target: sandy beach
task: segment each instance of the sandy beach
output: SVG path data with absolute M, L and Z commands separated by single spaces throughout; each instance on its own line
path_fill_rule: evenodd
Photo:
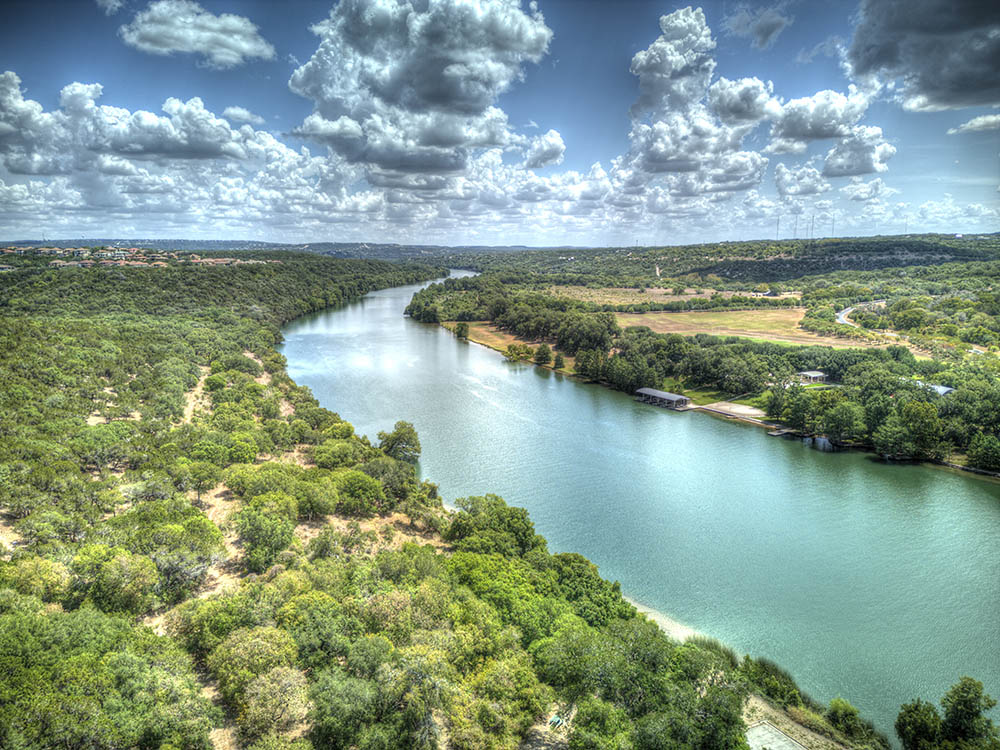
M 622 597 L 631 604 L 641 613 L 645 615 L 652 621 L 656 623 L 667 635 L 675 640 L 682 642 L 693 636 L 699 635 L 703 635 L 692 628 L 679 622 L 660 612 L 638 602 L 627 596 Z

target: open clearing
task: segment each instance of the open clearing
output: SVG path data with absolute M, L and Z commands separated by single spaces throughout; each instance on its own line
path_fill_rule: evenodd
M 536 347 L 542 341 L 530 341 L 499 330 L 488 321 L 479 321 L 477 322 L 468 322 L 469 329 L 468 340 L 474 342 L 503 353 L 510 344 L 516 343 Z M 574 357 L 564 355 L 565 365 L 559 372 L 566 374 L 574 374 Z M 440 324 L 454 333 L 457 321 L 448 321 Z
M 721 336 L 738 336 L 793 344 L 812 345 L 826 345 L 841 348 L 868 348 L 876 345 L 863 342 L 814 334 L 797 327 L 805 313 L 804 308 L 781 309 L 669 313 L 655 312 L 635 314 L 623 313 L 616 314 L 617 322 L 624 328 L 630 326 L 647 326 L 655 332 L 688 335 L 703 333 Z
M 633 288 L 611 287 L 594 288 L 585 286 L 557 285 L 549 288 L 548 292 L 555 296 L 598 304 L 626 305 L 650 303 L 665 303 L 675 301 L 684 301 L 697 298 L 708 299 L 717 293 L 726 298 L 737 296 L 751 297 L 750 292 L 720 291 L 709 288 L 700 288 L 689 287 L 685 289 L 683 294 L 676 294 L 670 289 L 651 287 L 643 291 Z M 801 292 L 789 292 L 778 295 L 779 298 L 800 297 Z

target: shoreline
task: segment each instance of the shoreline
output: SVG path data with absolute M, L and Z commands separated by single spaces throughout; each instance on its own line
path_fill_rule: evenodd
M 682 643 L 690 638 L 695 636 L 704 637 L 712 637 L 676 620 L 661 611 L 657 610 L 645 605 L 623 593 L 622 598 L 648 619 L 657 624 L 667 636 Z
M 693 405 L 678 411 L 697 411 L 715 418 L 771 430 L 781 427 L 777 423 L 769 422 L 746 416 L 737 415 L 697 405 Z M 960 472 L 971 478 L 996 482 L 1000 480 L 1000 473 L 995 473 L 946 461 L 937 462 L 931 461 L 913 461 L 909 463 Z M 550 365 L 539 365 L 530 360 L 521 360 L 521 363 L 550 370 L 555 373 L 584 383 L 589 383 L 608 388 L 603 382 L 583 378 L 575 373 L 556 369 Z M 489 344 L 470 338 L 464 340 L 504 355 L 502 350 Z M 437 325 L 454 334 L 455 321 L 443 321 L 436 324 L 431 323 L 427 325 Z M 872 456 L 878 456 L 873 452 L 862 448 L 850 447 L 849 450 L 857 450 Z

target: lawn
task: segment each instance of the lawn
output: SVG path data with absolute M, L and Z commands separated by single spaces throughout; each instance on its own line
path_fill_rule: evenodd
M 804 308 L 780 308 L 780 309 L 670 313 L 658 312 L 635 314 L 622 313 L 616 314 L 617 321 L 623 328 L 629 326 L 647 326 L 655 332 L 688 335 L 703 333 L 721 336 L 737 336 L 781 343 L 805 345 L 826 345 L 840 348 L 873 346 L 871 344 L 833 337 L 825 337 L 800 329 L 798 325 L 805 313 Z
M 534 348 L 542 341 L 529 341 L 497 329 L 489 321 L 474 321 L 468 323 L 469 331 L 468 340 L 503 353 L 511 343 L 526 344 Z M 575 358 L 564 354 L 565 367 L 557 371 L 566 374 L 574 374 Z M 447 321 L 440 324 L 452 332 L 455 328 L 457 321 Z
M 682 295 L 673 294 L 672 290 L 654 287 L 647 288 L 644 292 L 633 288 L 610 287 L 594 288 L 583 286 L 557 285 L 549 288 L 548 292 L 555 296 L 598 304 L 627 305 L 650 303 L 662 303 L 674 301 L 683 301 L 695 298 L 707 299 L 717 292 L 713 289 L 688 287 Z M 751 296 L 745 292 L 723 291 L 719 292 L 723 297 L 742 296 Z M 783 297 L 798 297 L 801 293 L 794 292 L 781 295 Z

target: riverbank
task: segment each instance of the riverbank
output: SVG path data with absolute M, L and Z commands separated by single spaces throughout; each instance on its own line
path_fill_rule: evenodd
M 771 430 L 782 429 L 782 423 L 768 418 L 762 410 L 729 401 L 717 401 L 706 404 L 698 404 L 688 407 L 683 411 L 699 411 L 719 419 L 738 422 Z M 469 333 L 467 340 L 502 354 L 510 344 L 537 346 L 542 341 L 529 341 L 499 330 L 488 321 L 469 322 Z M 914 463 L 922 463 L 935 468 L 955 470 L 979 479 L 1000 481 L 1000 474 L 948 461 L 923 461 Z M 539 365 L 529 360 L 521 360 L 525 364 L 531 364 L 586 383 L 605 384 L 577 375 L 573 367 L 574 361 L 572 357 L 565 356 L 566 367 L 557 369 L 551 365 Z M 454 333 L 458 321 L 443 321 L 440 326 Z M 873 451 L 851 445 L 847 449 L 877 456 Z M 785 435 L 799 438 L 812 436 L 785 429 Z

